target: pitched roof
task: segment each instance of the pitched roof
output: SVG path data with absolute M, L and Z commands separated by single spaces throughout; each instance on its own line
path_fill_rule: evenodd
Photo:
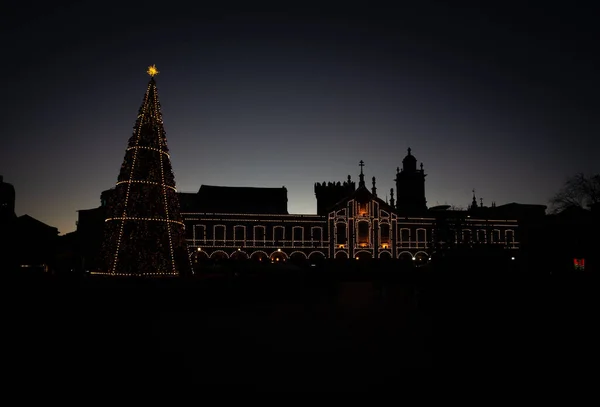
M 44 230 L 48 233 L 54 233 L 58 234 L 59 233 L 57 228 L 49 225 L 34 218 L 29 215 L 25 214 L 18 217 L 18 222 L 20 223 L 19 227 L 22 229 L 31 229 L 35 228 L 39 230 Z
M 385 209 L 389 211 L 394 211 L 394 208 L 387 203 L 379 197 L 373 195 L 367 188 L 363 186 L 359 186 L 352 194 L 341 200 L 334 205 L 331 209 L 332 210 L 341 206 L 345 204 L 350 200 L 354 199 L 358 201 L 369 201 L 374 200 L 378 202 L 381 208 Z

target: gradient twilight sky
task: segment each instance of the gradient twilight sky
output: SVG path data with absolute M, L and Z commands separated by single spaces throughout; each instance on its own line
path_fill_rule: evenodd
M 67 233 L 76 229 L 77 210 L 98 207 L 101 190 L 113 188 L 148 80 L 146 66 L 155 63 L 160 71 L 157 83 L 178 190 L 193 193 L 202 185 L 287 187 L 289 213 L 317 213 L 313 182 L 344 181 L 349 173 L 357 182 L 360 159 L 364 160 L 367 180 L 376 175 L 379 195 L 385 198 L 408 147 L 425 168 L 427 205 L 450 204 L 467 207 L 474 187 L 486 205 L 513 202 L 543 204 L 575 172 L 598 172 L 600 91 L 596 11 L 570 2 L 556 6 L 546 3 L 530 10 L 521 2 L 502 2 L 498 8 L 453 7 L 440 2 L 422 1 L 417 5 L 349 9 L 348 5 L 292 8 L 281 5 L 263 12 L 257 3 L 246 10 L 175 1 L 161 2 L 51 2 L 39 9 L 9 4 L 0 17 L 3 53 L 0 71 L 3 80 L 2 137 L 0 172 L 16 189 L 16 215 L 28 214 Z

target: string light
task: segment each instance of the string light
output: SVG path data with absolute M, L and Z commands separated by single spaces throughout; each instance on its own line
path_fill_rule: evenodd
M 283 244 L 282 250 L 288 252 L 296 248 L 315 248 L 314 239 L 305 239 L 305 227 L 296 225 L 310 223 L 311 236 L 315 236 L 315 228 L 321 229 L 321 248 L 329 252 L 329 241 L 332 236 L 336 247 L 342 249 L 335 252 L 348 254 L 348 249 L 357 253 L 369 248 L 368 253 L 381 257 L 382 252 L 394 258 L 398 258 L 403 248 L 409 249 L 410 257 L 429 259 L 429 253 L 419 250 L 430 248 L 437 219 L 429 217 L 399 217 L 395 214 L 384 211 L 381 206 L 372 203 L 366 208 L 369 216 L 356 219 L 369 225 L 368 242 L 359 243 L 355 242 L 351 247 L 346 243 L 336 243 L 337 237 L 334 229 L 344 224 L 346 240 L 348 240 L 352 231 L 349 221 L 354 221 L 355 217 L 346 214 L 352 214 L 354 209 L 359 210 L 351 199 L 345 208 L 335 211 L 326 216 L 316 215 L 272 214 L 211 213 L 191 212 L 182 214 L 186 223 L 206 230 L 206 224 L 198 224 L 205 221 L 209 225 L 217 221 L 222 234 L 225 238 L 229 232 L 235 234 L 236 227 L 253 228 L 254 232 L 253 240 L 244 239 L 244 246 L 256 250 L 260 250 L 276 243 Z M 469 224 L 480 224 L 486 227 L 493 227 L 512 232 L 517 225 L 516 220 L 493 220 L 469 219 Z M 219 247 L 235 245 L 240 239 L 207 239 L 203 236 L 209 251 Z M 288 226 L 294 239 L 284 239 Z M 302 235 L 295 234 L 297 229 L 302 230 Z M 272 236 L 267 236 L 267 228 L 272 232 Z M 377 251 L 373 239 L 377 236 Z M 247 226 L 239 225 L 243 221 Z M 518 245 L 517 241 L 510 245 Z M 414 241 L 410 236 L 415 236 Z M 271 227 L 267 226 L 276 223 Z M 289 226 L 282 225 L 293 224 Z
M 123 198 L 115 202 L 111 209 L 118 212 L 109 215 L 105 220 L 108 236 L 104 243 L 111 253 L 110 267 L 105 271 L 95 272 L 94 274 L 129 276 L 175 276 L 180 274 L 180 266 L 184 269 L 191 268 L 191 261 L 187 255 L 185 233 L 185 224 L 179 212 L 178 196 L 174 181 L 156 86 L 154 79 L 150 79 L 138 115 L 133 136 L 129 140 L 124 159 L 116 186 L 116 195 Z M 145 234 L 145 239 L 154 239 L 156 247 L 141 241 L 136 243 L 137 235 L 127 234 L 127 243 L 125 247 L 125 232 L 129 224 L 135 225 L 134 232 Z M 159 73 L 155 66 L 150 66 L 147 73 L 153 77 Z M 180 259 L 176 255 L 181 249 L 183 255 Z M 157 193 L 158 200 L 153 202 L 153 196 Z M 160 170 L 160 180 L 157 178 Z
M 143 221 L 154 221 L 158 222 L 175 223 L 185 227 L 185 224 L 182 222 L 170 219 L 160 218 L 138 217 L 121 217 L 117 218 L 109 218 L 105 219 L 105 222 L 114 221 L 112 220 L 122 221 L 126 220 Z
M 153 185 L 160 186 L 164 188 L 168 188 L 176 192 L 177 192 L 176 188 L 169 185 L 161 184 L 157 182 L 150 181 L 136 180 L 129 180 L 125 181 L 118 181 L 116 185 L 124 184 L 129 183 L 137 183 Z
M 136 145 L 136 146 L 129 147 L 125 150 L 128 151 L 142 149 L 158 152 L 165 155 L 170 159 L 171 158 L 169 153 L 160 149 L 152 147 L 144 146 L 140 146 Z
M 120 213 L 113 214 L 105 220 L 111 231 L 117 231 L 112 254 L 112 262 L 107 272 L 94 272 L 94 274 L 126 275 L 179 275 L 176 253 L 189 240 L 194 247 L 199 240 L 204 248 L 203 252 L 212 257 L 216 254 L 230 256 L 221 249 L 229 244 L 253 248 L 248 254 L 273 258 L 273 253 L 280 253 L 284 260 L 291 250 L 306 256 L 309 249 L 326 257 L 343 253 L 348 259 L 364 251 L 375 257 L 379 253 L 391 253 L 393 258 L 397 258 L 406 253 L 415 259 L 429 258 L 426 252 L 419 250 L 429 248 L 436 229 L 436 218 L 399 216 L 389 210 L 390 206 L 376 197 L 363 204 L 352 198 L 344 202 L 345 207 L 330 212 L 324 216 L 319 215 L 255 214 L 200 212 L 179 213 L 177 192 L 172 171 L 158 95 L 153 77 L 159 73 L 153 64 L 147 71 L 152 78 L 149 83 L 137 118 L 134 135 L 129 140 L 124 161 L 116 185 L 118 194 L 124 194 L 124 199 L 116 205 Z M 119 261 L 123 249 L 126 224 L 130 222 L 164 223 L 166 243 L 168 250 L 157 264 L 145 264 L 139 273 L 129 273 L 126 267 L 120 270 Z M 464 220 L 466 228 L 461 237 L 465 241 L 465 231 L 469 231 L 469 241 L 474 235 L 471 230 L 476 231 L 477 238 L 489 239 L 494 243 L 514 247 L 520 243 L 515 241 L 514 232 L 518 225 L 516 220 L 469 219 Z M 160 190 L 160 206 L 165 215 L 139 213 L 140 206 L 151 192 L 153 187 Z M 136 173 L 148 163 L 143 159 L 157 152 L 160 169 L 160 181 L 156 170 L 156 179 L 136 179 Z M 264 250 L 276 244 L 282 246 L 269 256 Z M 192 239 L 187 239 L 184 234 L 186 225 L 192 226 Z M 207 226 L 213 226 L 213 239 L 207 239 Z M 267 239 L 267 226 L 272 233 L 272 239 Z M 248 239 L 248 228 L 252 228 L 252 239 Z M 151 130 L 152 139 L 143 138 Z M 163 266 L 168 269 L 156 271 L 152 270 Z M 225 239 L 230 231 L 234 239 Z M 285 240 L 286 233 L 290 234 L 291 239 Z M 240 229 L 244 239 L 238 238 Z M 309 229 L 311 238 L 305 238 Z M 456 233 L 453 240 L 458 241 L 459 237 Z M 196 239 L 197 232 L 202 239 Z M 189 260 L 191 265 L 191 256 L 185 256 Z M 235 252 L 241 253 L 239 246 Z M 320 251 L 313 250 L 317 245 Z M 307 250 L 298 251 L 299 247 Z

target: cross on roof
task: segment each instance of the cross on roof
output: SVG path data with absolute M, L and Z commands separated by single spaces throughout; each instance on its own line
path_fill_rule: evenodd
M 362 168 L 363 168 L 365 164 L 364 163 L 362 159 L 359 163 L 360 168 L 361 166 L 361 174 L 363 173 L 363 169 Z

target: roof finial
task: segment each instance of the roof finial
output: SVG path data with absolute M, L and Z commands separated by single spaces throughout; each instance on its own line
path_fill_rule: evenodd
M 377 191 L 376 184 L 376 179 L 374 175 L 372 178 L 372 194 L 375 196 L 377 196 L 376 189 Z
M 374 196 L 377 196 L 377 187 L 375 185 L 375 177 L 372 178 L 373 184 L 373 188 L 371 188 L 371 192 L 372 192 Z
M 147 72 L 148 75 L 152 77 L 153 77 L 160 73 L 159 72 L 154 63 L 153 65 L 149 66 L 146 72 Z
M 361 160 L 359 163 L 359 165 L 361 169 L 361 171 L 359 175 L 359 188 L 362 187 L 364 188 L 365 186 L 363 170 L 364 165 L 365 165 L 363 161 Z
M 411 149 L 409 146 L 408 151 L 408 155 L 411 155 Z

